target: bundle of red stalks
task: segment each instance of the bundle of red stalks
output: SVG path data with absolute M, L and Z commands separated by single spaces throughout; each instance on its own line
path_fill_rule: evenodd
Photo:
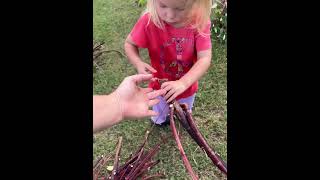
M 146 130 L 145 138 L 142 144 L 135 153 L 130 156 L 123 165 L 119 166 L 120 154 L 122 143 L 122 137 L 119 138 L 114 159 L 114 161 L 111 174 L 103 175 L 102 176 L 101 171 L 104 166 L 111 158 L 111 156 L 107 157 L 108 156 L 102 156 L 94 163 L 93 170 L 93 179 L 96 180 L 134 180 L 139 178 L 143 180 L 147 180 L 158 177 L 164 177 L 164 174 L 159 173 L 151 175 L 147 175 L 148 171 L 153 167 L 161 161 L 158 160 L 153 162 L 152 158 L 158 153 L 160 148 L 160 144 L 165 144 L 167 139 L 163 137 L 161 142 L 153 147 L 149 150 L 146 150 L 145 146 L 149 135 L 150 131 Z
M 169 105 L 170 111 L 170 125 L 179 150 L 182 157 L 183 162 L 189 174 L 192 178 L 193 180 L 197 180 L 199 178 L 198 177 L 193 170 L 187 157 L 182 146 L 181 142 L 176 129 L 174 121 L 174 117 L 176 117 L 183 127 L 189 134 L 191 137 L 205 153 L 206 153 L 213 163 L 215 165 L 226 175 L 227 175 L 227 165 L 221 158 L 217 153 L 215 153 L 213 149 L 209 146 L 207 142 L 202 135 L 195 124 L 194 119 L 191 114 L 188 110 L 188 108 L 186 104 L 180 104 L 176 101 L 175 101 Z
M 160 161 L 152 161 L 152 157 L 156 155 L 160 148 L 160 144 L 164 144 L 167 138 L 162 138 L 162 142 L 152 148 L 148 151 L 144 149 L 150 131 L 147 131 L 143 142 L 139 149 L 120 167 L 118 165 L 120 149 L 121 149 L 122 137 L 120 137 L 117 148 L 114 160 L 112 174 L 100 177 L 99 174 L 103 166 L 111 157 L 100 157 L 97 161 L 93 168 L 94 179 L 102 179 L 109 180 L 107 179 L 124 180 L 134 180 L 140 178 L 144 180 L 153 178 L 158 177 L 163 177 L 164 175 L 160 173 L 152 175 L 147 176 L 146 173 Z M 169 104 L 170 112 L 170 126 L 172 131 L 183 161 L 185 167 L 193 180 L 197 180 L 199 179 L 197 175 L 193 170 L 187 157 L 182 146 L 175 124 L 174 119 L 178 120 L 191 137 L 206 154 L 210 158 L 214 165 L 218 167 L 226 176 L 227 174 L 227 165 L 215 151 L 210 147 L 205 139 L 198 129 L 195 123 L 194 119 L 189 111 L 186 104 L 180 104 L 175 100 Z

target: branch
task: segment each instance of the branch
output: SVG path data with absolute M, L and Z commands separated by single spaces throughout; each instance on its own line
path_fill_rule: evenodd
M 102 168 L 105 164 L 111 157 L 112 156 L 106 157 L 108 156 L 101 156 L 97 161 L 95 165 L 94 166 L 93 171 L 93 175 L 95 180 L 97 179 Z
M 114 180 L 114 176 L 117 172 L 119 159 L 119 156 L 122 144 L 122 136 L 121 136 L 118 141 L 118 143 L 116 151 L 115 158 L 113 166 L 113 168 L 111 176 L 111 180 Z
M 186 118 L 191 128 L 195 135 L 196 136 L 191 136 L 197 143 L 206 153 L 214 164 L 225 174 L 227 175 L 227 166 L 226 164 L 217 153 L 215 153 L 213 149 L 211 149 L 207 142 L 202 135 L 195 124 L 193 118 L 189 112 L 186 106 L 187 105 L 181 105 L 182 108 L 186 115 Z
M 178 135 L 175 125 L 173 117 L 174 109 L 173 105 L 171 103 L 170 105 L 170 126 L 171 128 L 175 139 L 179 150 L 182 157 L 183 162 L 189 174 L 192 178 L 194 180 L 198 180 L 198 178 L 194 172 L 190 164 L 190 163 L 187 158 L 181 143 L 179 138 Z

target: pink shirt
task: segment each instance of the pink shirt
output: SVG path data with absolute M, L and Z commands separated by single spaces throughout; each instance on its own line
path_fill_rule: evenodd
M 170 81 L 178 80 L 185 74 L 186 74 L 197 60 L 197 52 L 205 50 L 211 49 L 210 28 L 210 20 L 207 26 L 203 32 L 208 35 L 205 36 L 201 35 L 195 30 L 187 27 L 177 28 L 165 23 L 165 31 L 159 28 L 150 20 L 149 22 L 149 14 L 147 13 L 140 17 L 138 21 L 133 28 L 131 32 L 131 36 L 134 43 L 139 47 L 148 49 L 152 67 L 158 71 L 153 76 L 160 78 L 166 78 Z M 198 82 L 193 83 L 186 91 L 179 95 L 176 99 L 185 98 L 194 94 L 198 89 Z M 154 82 L 148 85 L 154 89 L 159 89 L 160 85 Z

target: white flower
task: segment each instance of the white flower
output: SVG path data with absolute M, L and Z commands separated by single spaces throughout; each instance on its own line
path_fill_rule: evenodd
M 223 40 L 225 40 L 225 34 L 223 37 Z
M 211 8 L 216 8 L 217 7 L 217 3 L 214 3 Z

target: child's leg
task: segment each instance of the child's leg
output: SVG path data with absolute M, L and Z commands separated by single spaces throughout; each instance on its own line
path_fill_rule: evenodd
M 181 104 L 186 103 L 188 105 L 188 109 L 191 114 L 193 106 L 193 105 L 195 97 L 196 94 L 193 94 L 193 95 L 186 98 L 183 98 L 177 101 Z
M 151 120 L 157 124 L 161 124 L 165 122 L 166 120 L 166 116 L 167 116 L 169 112 L 169 108 L 168 105 L 165 100 L 162 96 L 158 96 L 160 97 L 156 97 L 160 100 L 160 102 L 152 107 L 154 111 L 160 113 L 158 114 L 160 115 L 151 117 Z

